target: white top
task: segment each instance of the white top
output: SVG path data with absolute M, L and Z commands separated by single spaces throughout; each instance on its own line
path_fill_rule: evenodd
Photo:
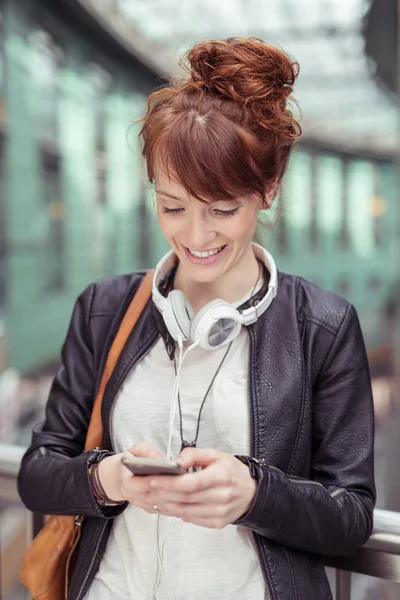
M 231 525 L 219 530 L 200 527 L 175 518 L 160 516 L 159 542 L 170 595 L 170 599 L 162 576 L 156 594 L 156 600 L 263 600 L 265 593 L 264 582 L 250 529 Z M 159 339 L 155 346 L 130 372 L 118 394 L 112 414 L 112 439 L 116 451 L 121 453 L 136 442 L 147 441 L 165 455 L 168 441 L 171 394 L 175 377 L 173 362 L 168 357 L 163 340 Z M 155 532 L 157 517 L 131 504 L 114 522 L 103 560 L 84 600 L 150 600 L 158 567 L 155 551 Z M 243 328 L 233 343 L 209 393 L 203 408 L 197 446 L 208 447 L 232 454 L 249 454 L 248 360 L 249 342 L 247 330 Z M 181 370 L 180 391 L 183 422 L 183 438 L 191 442 L 195 437 L 198 414 L 202 400 L 227 348 L 227 346 L 212 352 L 196 347 L 188 353 Z M 172 446 L 172 457 L 180 452 L 179 410 L 177 410 Z M 250 293 L 236 305 L 241 304 L 250 297 Z

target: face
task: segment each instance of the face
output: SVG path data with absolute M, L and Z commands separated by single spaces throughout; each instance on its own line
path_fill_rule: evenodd
M 180 267 L 190 279 L 204 283 L 211 283 L 219 279 L 233 269 L 244 267 L 251 251 L 251 242 L 256 228 L 258 212 L 261 207 L 261 201 L 255 194 L 233 200 L 225 200 L 209 203 L 202 202 L 192 197 L 175 181 L 171 179 L 160 169 L 155 174 L 158 221 L 163 233 L 180 260 Z

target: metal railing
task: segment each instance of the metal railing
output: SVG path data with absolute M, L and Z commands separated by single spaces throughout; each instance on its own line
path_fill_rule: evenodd
M 395 582 L 400 582 L 400 513 L 378 509 L 374 510 L 374 524 L 373 533 L 363 547 L 354 554 L 346 557 L 326 557 L 325 564 L 336 569 L 336 600 L 351 600 L 351 573 L 357 573 Z
M 374 513 L 374 527 L 372 535 L 363 547 L 353 555 L 345 557 L 326 557 L 326 566 L 336 568 L 336 600 L 351 600 L 351 578 L 352 572 L 400 583 L 400 513 L 376 509 Z M 14 500 L 18 499 L 16 480 L 19 467 L 25 448 L 0 444 L 0 496 L 6 499 Z M 27 544 L 43 524 L 43 515 L 32 514 L 29 522 Z

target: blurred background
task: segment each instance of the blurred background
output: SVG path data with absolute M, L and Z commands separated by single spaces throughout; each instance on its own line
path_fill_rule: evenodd
M 156 223 L 153 193 L 145 179 L 137 137 L 138 127 L 130 122 L 143 114 L 148 94 L 180 72 L 176 58 L 192 44 L 204 39 L 255 35 L 280 46 L 300 63 L 301 70 L 294 94 L 302 107 L 304 135 L 292 157 L 282 191 L 283 212 L 278 225 L 263 234 L 263 243 L 274 255 L 280 270 L 296 273 L 351 300 L 359 312 L 370 361 L 376 416 L 376 470 L 379 508 L 400 511 L 400 384 L 399 141 L 400 40 L 398 0 L 131 0 L 0 0 L 0 443 L 4 458 L 17 446 L 27 446 L 32 425 L 42 418 L 49 386 L 60 359 L 60 349 L 76 297 L 93 280 L 153 265 L 167 248 Z M 1 577 L 1 600 L 19 600 L 27 597 L 17 583 L 17 566 L 30 534 L 24 509 L 10 491 L 15 484 L 3 485 L 0 493 Z M 362 576 L 353 578 L 353 597 L 362 600 L 400 598 L 400 585 Z

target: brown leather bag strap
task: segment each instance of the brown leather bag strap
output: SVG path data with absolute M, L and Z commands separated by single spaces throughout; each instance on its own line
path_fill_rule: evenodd
M 101 408 L 104 392 L 107 384 L 113 372 L 119 357 L 129 336 L 136 324 L 151 294 L 154 271 L 152 270 L 147 272 L 132 300 L 123 318 L 118 331 L 111 346 L 106 362 L 102 377 L 93 408 L 86 439 L 85 450 L 90 450 L 97 447 L 101 447 L 102 443 L 103 431 L 101 417 Z

